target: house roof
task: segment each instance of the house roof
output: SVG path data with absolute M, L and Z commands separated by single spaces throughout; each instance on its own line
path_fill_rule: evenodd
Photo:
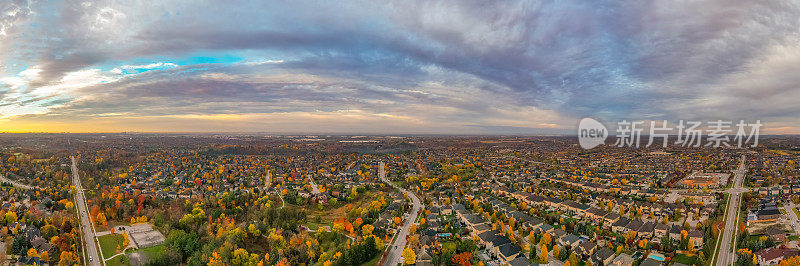
M 765 261 L 770 261 L 775 259 L 782 258 L 792 257 L 798 255 L 799 253 L 797 249 L 786 248 L 782 246 L 777 246 L 779 247 L 775 247 L 758 251 L 753 254 Z
M 630 255 L 623 253 L 618 256 L 617 256 L 613 259 L 612 263 L 616 265 L 633 265 L 631 264 L 635 261 L 634 260 Z
M 664 230 L 664 231 L 668 230 L 668 226 L 664 224 L 660 223 L 656 225 L 655 226 L 655 230 Z
M 576 242 L 580 240 L 581 239 L 577 236 L 573 234 L 568 234 L 561 237 L 562 242 L 563 241 L 571 244 Z
M 498 247 L 499 252 L 504 256 L 506 257 L 510 257 L 515 255 L 521 252 L 521 248 L 515 244 L 511 243 L 507 243 Z
M 659 266 L 663 265 L 663 263 L 654 259 L 650 258 L 647 258 L 639 265 L 644 266 Z
M 593 258 L 598 261 L 604 261 L 614 256 L 615 254 L 615 252 L 609 249 L 604 247 L 593 254 Z
M 617 227 L 617 226 L 621 226 L 623 227 L 627 225 L 630 221 L 626 218 L 623 217 L 611 225 Z
M 474 227 L 476 231 L 483 231 L 490 230 L 492 227 L 489 225 L 485 223 L 481 224 L 479 224 L 475 226 Z
M 585 251 L 588 251 L 593 249 L 598 245 L 591 241 L 585 241 L 578 245 L 579 248 Z
M 519 256 L 512 260 L 507 263 L 512 266 L 527 266 L 532 265 L 527 257 L 523 256 Z

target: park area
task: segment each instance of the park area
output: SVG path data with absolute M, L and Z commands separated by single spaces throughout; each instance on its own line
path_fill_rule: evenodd
M 104 263 L 109 266 L 119 266 L 132 265 L 131 260 L 128 256 L 132 256 L 138 258 L 134 261 L 142 262 L 146 261 L 150 258 L 154 258 L 163 253 L 166 248 L 163 244 L 146 248 L 136 249 L 138 250 L 129 249 L 125 251 L 125 255 L 121 255 L 111 258 L 113 256 L 120 253 L 119 247 L 123 249 L 122 246 L 125 240 L 122 234 L 106 234 L 108 235 L 99 236 L 98 241 L 104 258 L 109 259 Z
M 108 234 L 101 236 L 97 237 L 101 250 L 103 257 L 108 258 L 120 252 L 124 249 L 123 245 L 124 239 L 123 235 L 119 234 Z

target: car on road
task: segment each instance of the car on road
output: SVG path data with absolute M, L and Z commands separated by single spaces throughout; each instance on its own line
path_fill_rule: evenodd
M 93 261 L 93 259 L 91 255 L 89 257 L 89 261 Z

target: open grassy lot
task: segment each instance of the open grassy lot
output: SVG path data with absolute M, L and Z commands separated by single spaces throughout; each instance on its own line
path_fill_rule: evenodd
M 101 250 L 102 254 L 106 259 L 112 256 L 117 253 L 117 247 L 123 243 L 123 236 L 119 234 L 110 234 L 102 236 L 97 238 L 100 245 Z
M 681 263 L 688 265 L 694 265 L 698 264 L 698 257 L 696 256 L 688 256 L 684 254 L 677 254 L 672 258 L 672 262 Z
M 134 251 L 139 251 L 146 255 L 149 258 L 153 258 L 162 253 L 166 250 L 166 246 L 162 244 L 162 245 L 153 246 L 153 247 L 144 248 L 136 250 Z
M 107 261 L 106 260 L 106 265 L 109 266 L 127 266 L 131 264 L 125 255 L 121 255 L 114 258 Z
M 347 216 L 347 203 L 339 203 L 336 208 L 323 210 L 323 211 L 318 210 L 316 204 L 310 204 L 306 206 L 303 206 L 308 213 L 309 220 L 313 220 L 314 217 L 321 217 L 321 224 L 326 225 L 332 225 L 333 221 Z M 359 208 L 368 209 L 372 201 L 383 196 L 389 201 L 389 194 L 381 191 L 369 191 L 359 196 L 357 200 L 349 205 L 354 209 Z

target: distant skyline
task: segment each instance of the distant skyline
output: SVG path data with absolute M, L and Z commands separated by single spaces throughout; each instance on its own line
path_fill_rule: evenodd
M 621 120 L 762 120 L 762 134 L 800 134 L 800 3 L 796 1 L 455 1 L 195 1 L 41 1 L 13 0 L 0 2 L 0 132 L 272 132 L 276 134 L 413 134 L 500 135 L 573 134 L 580 117 L 594 117 L 610 123 Z

